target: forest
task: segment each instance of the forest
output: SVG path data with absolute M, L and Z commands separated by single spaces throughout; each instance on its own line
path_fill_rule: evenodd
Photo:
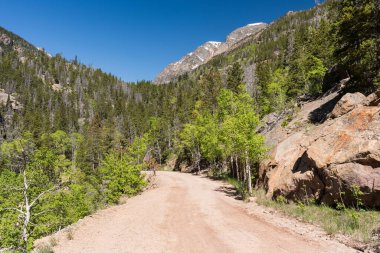
M 351 77 L 347 90 L 359 90 L 365 93 L 375 90 L 380 83 L 380 21 L 379 0 L 331 0 L 306 11 L 291 13 L 272 23 L 259 37 L 232 51 L 217 57 L 206 64 L 168 84 L 155 85 L 146 80 L 136 83 L 126 83 L 111 74 L 84 65 L 77 60 L 66 60 L 59 54 L 52 57 L 15 35 L 0 27 L 0 32 L 12 38 L 13 44 L 1 45 L 3 50 L 0 54 L 0 92 L 8 98 L 0 103 L 0 249 L 26 253 L 32 249 L 34 240 L 57 231 L 106 206 L 118 203 L 121 196 L 133 196 L 144 190 L 147 184 L 142 171 L 164 164 L 175 156 L 177 163 L 185 163 L 195 174 L 207 169 L 210 176 L 235 178 L 244 194 L 251 195 L 257 173 L 258 163 L 265 157 L 269 148 L 265 146 L 265 140 L 258 130 L 264 117 L 270 113 L 297 109 L 299 97 L 316 98 L 335 84 L 327 79 L 331 69 L 343 69 L 343 77 Z M 252 63 L 256 65 L 255 86 L 250 89 L 244 82 L 244 66 Z

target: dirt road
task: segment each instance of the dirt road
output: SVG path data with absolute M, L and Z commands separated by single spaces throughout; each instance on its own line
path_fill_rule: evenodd
M 264 213 L 255 213 L 248 204 L 229 196 L 224 190 L 226 185 L 221 182 L 187 174 L 168 172 L 159 172 L 157 179 L 157 187 L 129 200 L 125 204 L 108 208 L 82 220 L 73 230 L 71 240 L 68 239 L 67 232 L 61 232 L 55 235 L 59 244 L 54 248 L 54 252 L 68 252 L 72 253 L 81 252 L 101 253 L 108 252 L 128 252 L 169 253 L 192 252 L 196 253 L 249 252 L 310 252 L 335 252 L 357 252 L 337 242 L 322 236 L 315 236 L 313 231 L 301 235 L 295 231 L 298 224 L 289 223 L 288 228 L 280 226 L 274 221 L 268 219 Z

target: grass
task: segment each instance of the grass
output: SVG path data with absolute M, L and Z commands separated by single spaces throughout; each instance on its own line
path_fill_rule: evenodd
M 264 190 L 258 190 L 254 192 L 254 196 L 258 204 L 273 208 L 291 217 L 297 218 L 303 221 L 319 225 L 329 234 L 335 234 L 339 233 L 349 236 L 355 240 L 376 246 L 380 244 L 379 239 L 374 240 L 373 233 L 374 230 L 380 228 L 380 212 L 376 211 L 351 209 L 352 208 L 347 208 L 340 210 L 335 209 L 327 206 L 311 204 L 310 205 L 291 203 L 286 203 L 285 199 L 279 198 L 276 202 L 266 197 Z
M 51 247 L 54 247 L 58 245 L 59 244 L 59 240 L 55 237 L 51 237 L 49 240 L 49 243 Z
M 343 208 L 339 210 L 323 205 L 317 205 L 312 203 L 308 205 L 301 203 L 287 203 L 287 200 L 283 196 L 279 196 L 275 201 L 267 197 L 265 192 L 262 188 L 253 192 L 253 197 L 256 197 L 256 202 L 261 205 L 273 208 L 288 216 L 296 218 L 305 222 L 312 223 L 318 225 L 322 228 L 329 234 L 343 234 L 348 236 L 357 241 L 372 245 L 376 247 L 380 247 L 380 235 L 374 235 L 375 230 L 380 230 L 380 211 L 365 210 L 352 208 Z M 243 200 L 247 200 L 249 197 L 245 184 L 233 178 L 223 176 L 218 178 L 225 181 L 235 187 L 237 195 L 239 195 Z
M 237 180 L 237 179 L 229 177 L 227 177 L 223 179 L 229 184 L 235 187 L 237 193 L 242 199 L 244 201 L 248 200 L 249 194 L 246 185 L 242 182 Z
M 54 253 L 54 252 L 51 246 L 49 245 L 43 245 L 39 247 L 36 250 L 37 253 Z
M 74 238 L 74 231 L 72 229 L 68 229 L 66 234 L 66 238 L 69 240 L 73 240 Z

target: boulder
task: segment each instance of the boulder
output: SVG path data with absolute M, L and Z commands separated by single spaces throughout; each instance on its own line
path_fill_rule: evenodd
M 341 116 L 349 112 L 355 108 L 356 107 L 362 106 L 367 104 L 367 98 L 361 93 L 357 92 L 355 93 L 348 93 L 341 98 L 334 108 L 330 115 L 331 118 L 336 118 Z
M 372 207 L 380 207 L 380 168 L 374 168 L 371 166 L 363 165 L 359 163 L 347 163 L 343 164 L 332 165 L 322 173 L 325 185 L 325 191 L 320 201 L 331 206 L 338 202 L 342 202 L 347 205 L 354 206 L 358 205 L 358 201 L 362 202 L 364 205 Z M 359 189 L 361 193 L 356 192 Z
M 63 90 L 63 86 L 60 84 L 58 83 L 56 83 L 51 86 L 53 90 L 53 91 L 58 92 L 62 91 Z
M 0 42 L 4 44 L 6 46 L 7 46 L 12 44 L 12 41 L 10 37 L 5 34 L 1 34 L 0 37 Z
M 14 93 L 12 94 L 5 93 L 4 89 L 0 89 L 0 106 L 5 106 L 7 103 L 8 99 L 9 99 L 11 107 L 14 110 L 20 110 L 24 107 L 23 106 L 21 103 L 20 104 L 16 98 L 17 94 Z
M 273 161 L 267 161 L 267 165 L 263 165 L 260 167 L 264 167 L 260 173 L 260 177 L 264 177 L 263 180 L 268 191 L 268 195 L 273 195 L 274 192 L 276 192 L 275 196 L 281 193 L 286 193 L 291 192 L 297 187 L 293 181 L 293 173 L 292 169 L 299 158 L 304 153 L 305 149 L 301 145 L 302 141 L 305 140 L 305 135 L 302 133 L 295 133 L 287 138 L 276 146 L 270 155 L 274 158 Z M 270 170 L 265 169 L 270 165 Z
M 260 164 L 258 185 L 265 188 L 269 197 L 275 198 L 280 195 L 285 196 L 288 200 L 301 201 L 307 201 L 312 199 L 318 203 L 324 203 L 328 205 L 334 205 L 341 202 L 347 205 L 355 205 L 359 202 L 368 207 L 380 208 L 380 108 L 366 105 L 369 100 L 363 95 L 359 93 L 347 94 L 341 99 L 341 103 L 334 108 L 336 117 L 331 118 L 319 125 L 314 125 L 308 129 L 298 129 L 294 132 L 283 137 L 273 149 L 270 154 L 271 159 L 265 160 Z M 277 127 L 270 132 L 265 134 L 267 138 L 275 135 L 272 131 L 278 131 Z
M 380 104 L 380 90 L 377 91 L 367 96 L 368 105 L 371 106 L 379 106 Z

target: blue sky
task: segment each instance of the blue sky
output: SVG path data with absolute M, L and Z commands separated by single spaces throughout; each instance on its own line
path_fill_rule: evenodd
M 76 54 L 81 62 L 114 74 L 126 81 L 150 80 L 168 64 L 177 60 L 206 41 L 224 41 L 226 36 L 233 30 L 250 23 L 261 22 L 270 22 L 280 17 L 290 10 L 299 10 L 311 8 L 315 5 L 314 0 L 224 0 L 171 0 L 159 1 L 137 0 L 114 1 L 108 0 L 33 0 L 1 0 L 0 26 L 5 28 L 19 35 L 36 46 L 45 48 L 51 54 L 61 53 L 65 57 L 72 60 Z

